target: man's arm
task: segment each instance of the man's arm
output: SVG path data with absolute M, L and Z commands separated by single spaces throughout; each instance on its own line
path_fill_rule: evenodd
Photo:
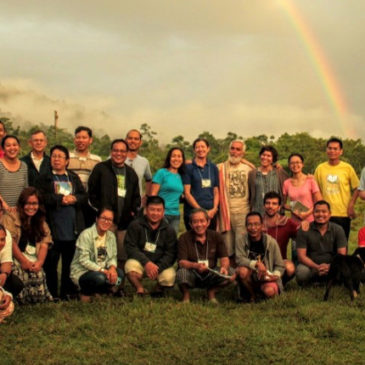
M 351 199 L 348 206 L 347 213 L 349 218 L 353 219 L 357 216 L 356 215 L 354 207 L 357 199 L 360 193 L 360 191 L 356 188 L 354 191 Z

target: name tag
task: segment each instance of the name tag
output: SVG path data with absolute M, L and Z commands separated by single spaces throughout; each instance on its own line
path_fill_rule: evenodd
M 145 245 L 144 250 L 151 253 L 154 253 L 156 250 L 157 245 L 154 243 L 150 242 L 146 242 Z
M 203 264 L 207 267 L 209 267 L 209 260 L 198 260 L 199 265 L 200 264 Z
M 118 188 L 118 196 L 124 198 L 126 195 L 126 189 L 122 188 Z
M 28 244 L 27 245 L 25 249 L 25 252 L 30 255 L 35 255 L 36 253 L 36 249 L 35 247 Z
M 210 188 L 211 186 L 211 180 L 209 179 L 202 179 L 202 188 Z

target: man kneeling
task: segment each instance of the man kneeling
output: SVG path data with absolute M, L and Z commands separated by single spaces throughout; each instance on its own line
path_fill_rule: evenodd
M 187 232 L 180 236 L 178 248 L 178 258 L 179 268 L 177 272 L 177 281 L 183 294 L 183 302 L 190 302 L 190 293 L 188 289 L 198 287 L 207 289 L 208 300 L 213 303 L 218 303 L 215 297 L 217 290 L 233 281 L 236 276 L 233 271 L 229 266 L 229 260 L 226 248 L 223 239 L 219 233 L 208 229 L 210 222 L 207 212 L 204 209 L 198 208 L 192 211 L 189 218 L 192 230 Z M 230 279 L 220 276 L 218 273 L 222 274 L 226 276 L 231 275 Z M 218 258 L 221 266 L 218 272 L 217 263 Z M 213 268 L 216 272 L 209 270 Z
M 80 287 L 81 293 L 80 300 L 89 303 L 91 295 L 110 292 L 114 294 L 123 294 L 123 291 L 119 292 L 121 283 L 123 278 L 123 272 L 117 268 L 117 248 L 115 235 L 109 230 L 113 223 L 113 211 L 109 209 L 105 208 L 97 212 L 96 223 L 91 227 L 84 230 L 80 235 L 76 243 L 76 251 L 71 266 L 71 272 L 70 276 L 73 282 Z
M 170 287 L 174 286 L 176 273 L 173 267 L 176 257 L 177 240 L 175 231 L 164 218 L 164 200 L 158 196 L 148 196 L 146 206 L 146 215 L 137 219 L 130 224 L 127 230 L 125 241 L 125 245 L 128 258 L 125 265 L 125 272 L 129 280 L 136 290 L 138 296 L 142 296 L 147 293 L 142 284 L 142 280 L 144 273 L 150 280 L 157 280 L 155 291 L 150 295 L 158 297 L 164 295 L 164 289 Z
M 281 278 L 285 270 L 285 265 L 281 255 L 279 246 L 275 239 L 268 235 L 263 233 L 263 220 L 259 212 L 250 212 L 246 217 L 247 234 L 241 235 L 237 237 L 235 250 L 236 262 L 238 266 L 237 271 L 240 280 L 248 291 L 251 297 L 251 301 L 255 300 L 257 291 L 261 291 L 266 298 L 275 297 L 283 288 Z

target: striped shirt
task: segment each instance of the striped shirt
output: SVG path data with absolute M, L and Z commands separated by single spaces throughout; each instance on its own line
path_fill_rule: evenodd
M 23 189 L 28 186 L 28 169 L 26 164 L 21 160 L 20 168 L 16 171 L 12 172 L 6 169 L 2 162 L 0 165 L 0 195 L 10 207 L 15 207 L 17 203 L 18 198 Z
M 91 173 L 93 169 L 96 164 L 102 161 L 100 157 L 96 155 L 89 153 L 87 157 L 79 156 L 76 151 L 70 152 L 70 159 L 68 169 L 76 173 L 79 177 L 86 191 L 88 190 L 88 180 Z

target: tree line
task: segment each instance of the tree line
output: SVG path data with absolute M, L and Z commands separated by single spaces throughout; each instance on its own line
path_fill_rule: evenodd
M 259 150 L 264 145 L 272 145 L 277 149 L 279 156 L 279 163 L 287 170 L 287 157 L 294 152 L 302 154 L 305 161 L 304 172 L 312 174 L 318 164 L 327 160 L 326 149 L 326 139 L 312 137 L 307 131 L 293 134 L 284 133 L 277 138 L 263 134 L 244 139 L 246 144 L 246 153 L 245 158 L 257 166 L 259 162 Z M 148 123 L 143 123 L 139 129 L 143 136 L 143 144 L 139 153 L 149 160 L 153 172 L 162 167 L 168 150 L 173 146 L 181 147 L 185 152 L 187 159 L 191 159 L 193 155 L 192 141 L 187 141 L 183 135 L 174 136 L 169 144 L 161 144 L 158 139 L 158 134 Z M 11 120 L 4 117 L 0 119 L 6 127 L 7 133 L 16 135 L 21 140 L 22 155 L 28 154 L 30 148 L 27 141 L 34 131 L 40 129 L 44 131 L 48 139 L 48 147 L 58 144 L 62 144 L 70 150 L 74 149 L 73 140 L 73 133 L 63 128 L 57 128 L 43 124 L 33 125 L 27 129 L 15 126 Z M 209 140 L 211 149 L 209 157 L 215 164 L 226 160 L 230 141 L 243 138 L 234 132 L 228 132 L 225 138 L 216 138 L 211 132 L 205 131 L 196 136 Z M 360 139 L 351 139 L 345 138 L 343 142 L 344 148 L 343 160 L 351 164 L 359 175 L 364 166 L 365 146 Z M 109 155 L 111 139 L 108 134 L 101 136 L 93 135 L 92 152 L 99 155 L 104 159 Z

